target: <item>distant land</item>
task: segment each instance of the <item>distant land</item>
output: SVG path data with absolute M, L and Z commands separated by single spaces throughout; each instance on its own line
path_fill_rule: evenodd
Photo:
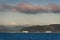
M 0 25 L 0 32 L 9 33 L 22 33 L 24 31 L 28 31 L 29 33 L 33 32 L 34 33 L 38 32 L 36 33 L 42 33 L 43 31 L 43 33 L 47 31 L 51 31 L 52 33 L 56 32 L 60 32 L 60 24 L 51 24 L 49 25 L 37 25 L 25 26 L 17 26 L 19 25 L 15 26 L 17 25 L 13 26 L 8 26 Z

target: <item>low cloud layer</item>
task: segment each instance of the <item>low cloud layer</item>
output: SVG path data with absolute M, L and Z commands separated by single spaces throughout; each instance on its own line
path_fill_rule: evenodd
M 25 3 L 17 5 L 16 4 L 16 8 L 14 8 L 20 12 L 29 13 L 39 13 L 40 12 L 45 11 L 49 8 L 46 6 L 36 6 L 29 4 L 23 4 Z
M 35 14 L 36 13 L 49 12 L 60 13 L 60 6 L 55 4 L 49 4 L 46 6 L 38 6 L 25 3 L 21 3 L 19 4 L 18 4 L 14 6 L 9 5 L 5 4 L 1 5 L 0 7 L 0 11 L 6 10 L 7 9 L 11 10 L 15 12 L 17 11 L 23 13 L 27 13 L 27 14 L 31 13 Z

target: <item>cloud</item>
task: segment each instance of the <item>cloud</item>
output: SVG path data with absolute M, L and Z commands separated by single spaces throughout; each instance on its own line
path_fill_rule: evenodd
M 20 12 L 29 13 L 37 13 L 48 10 L 48 7 L 46 6 L 36 6 L 29 4 L 21 3 L 23 4 L 20 4 L 16 5 L 15 9 Z
M 60 11 L 60 6 L 59 6 L 55 4 L 49 4 L 46 6 L 36 6 L 29 4 L 22 3 L 22 4 L 15 5 L 17 6 L 14 8 L 14 9 L 20 12 L 27 13 L 34 13 L 35 15 L 35 13 L 48 12 L 50 11 L 55 13 L 59 13 Z M 49 10 L 49 8 L 50 8 L 50 9 Z
M 60 12 L 60 6 L 59 6 L 55 4 L 49 4 L 49 8 L 50 7 L 52 12 Z
M 6 4 L 2 3 L 4 4 L 0 4 L 0 11 L 5 11 L 7 9 L 12 9 L 12 7 L 10 5 Z
M 3 4 L 0 6 L 0 10 L 4 10 L 9 9 L 15 12 L 17 11 L 23 13 L 30 14 L 28 13 L 32 14 L 41 13 L 51 12 L 49 11 L 56 13 L 60 13 L 60 6 L 59 6 L 55 4 L 49 4 L 46 6 L 37 6 L 30 4 L 25 3 L 21 3 L 19 4 L 15 5 L 17 6 L 12 6 L 7 4 Z

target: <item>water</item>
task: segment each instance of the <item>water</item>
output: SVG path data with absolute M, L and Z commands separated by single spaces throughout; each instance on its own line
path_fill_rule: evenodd
M 60 40 L 60 33 L 0 33 L 0 39 L 3 40 L 9 40 L 7 39 L 12 40 Z

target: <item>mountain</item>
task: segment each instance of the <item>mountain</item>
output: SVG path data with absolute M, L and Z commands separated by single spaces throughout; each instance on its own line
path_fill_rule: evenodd
M 20 31 L 24 31 L 33 32 L 41 32 L 52 31 L 53 33 L 56 32 L 60 32 L 60 24 L 51 24 L 49 25 L 36 25 L 29 27 L 25 27 Z

